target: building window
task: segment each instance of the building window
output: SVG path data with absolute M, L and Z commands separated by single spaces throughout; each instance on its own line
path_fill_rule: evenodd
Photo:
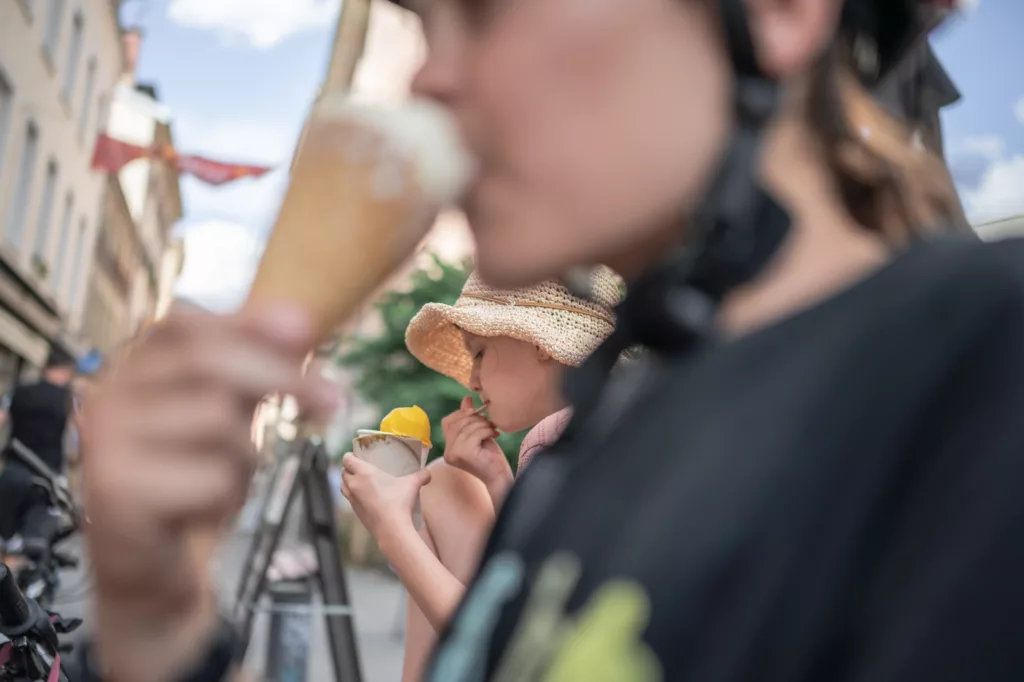
M 31 120 L 26 127 L 26 133 L 18 167 L 18 174 L 15 180 L 13 200 L 11 211 L 4 235 L 10 243 L 16 247 L 20 247 L 25 230 L 34 175 L 37 161 L 39 142 L 38 128 Z
M 96 134 L 97 136 L 106 130 L 106 126 L 109 115 L 109 95 L 105 93 L 99 96 L 97 104 L 97 109 Z
M 72 33 L 61 89 L 61 96 L 70 105 L 75 90 L 76 80 L 79 63 L 81 59 L 81 54 L 84 30 L 84 18 L 80 11 L 75 13 L 72 26 Z
M 33 21 L 35 13 L 34 9 L 34 4 L 36 0 L 16 0 L 16 3 L 21 9 L 26 18 L 29 22 Z
M 51 159 L 47 166 L 43 195 L 35 233 L 33 255 L 37 262 L 36 267 L 48 267 L 47 250 L 52 223 L 58 175 L 58 166 L 56 160 Z M 49 273 L 43 272 L 39 276 L 44 277 Z
M 64 207 L 60 225 L 56 240 L 57 255 L 53 270 L 54 275 L 51 280 L 53 284 L 55 293 L 60 291 L 66 277 L 66 264 L 71 238 L 70 228 L 74 209 L 74 194 L 69 190 L 65 197 Z
M 55 63 L 55 58 L 58 48 L 65 7 L 65 0 L 48 0 L 44 38 L 44 48 L 46 55 L 51 59 L 51 64 Z
M 85 90 L 80 115 L 77 134 L 80 141 L 84 141 L 91 110 L 91 103 L 95 84 L 97 65 L 96 58 L 92 57 L 88 63 L 86 73 Z
M 89 254 L 86 248 L 86 238 L 87 224 L 86 219 L 83 215 L 79 221 L 76 245 L 76 253 L 75 261 L 69 266 L 69 274 L 71 275 L 65 285 L 66 290 L 65 294 L 69 310 L 74 308 L 76 293 L 80 288 L 80 280 L 83 274 L 83 268 L 88 259 Z
M 4 76 L 0 71 L 0 163 L 1 165 L 4 157 L 5 145 L 13 111 L 13 90 Z M 0 164 L 0 175 L 2 175 L 3 168 Z

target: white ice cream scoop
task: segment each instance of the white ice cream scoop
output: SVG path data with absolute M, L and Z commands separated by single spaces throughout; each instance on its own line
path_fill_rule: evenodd
M 342 95 L 327 95 L 314 106 L 292 168 L 290 185 L 249 296 L 248 305 L 289 304 L 305 308 L 314 323 L 317 344 L 325 340 L 414 252 L 441 208 L 460 197 L 472 177 L 474 164 L 460 140 L 455 122 L 442 107 L 425 101 L 413 101 L 399 107 L 384 107 L 357 103 Z

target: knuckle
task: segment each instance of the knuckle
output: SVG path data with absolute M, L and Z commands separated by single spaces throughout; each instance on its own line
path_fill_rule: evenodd
M 194 342 L 185 346 L 181 361 L 183 373 L 195 379 L 209 379 L 217 374 L 218 359 L 215 351 L 207 344 Z
M 239 412 L 231 400 L 225 395 L 208 391 L 203 395 L 197 398 L 196 406 L 197 418 L 199 425 L 209 431 L 217 431 L 225 434 L 232 433 L 237 430 L 239 422 Z

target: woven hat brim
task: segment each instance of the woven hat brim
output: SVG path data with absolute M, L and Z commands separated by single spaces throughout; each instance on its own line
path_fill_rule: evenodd
M 472 371 L 473 359 L 465 345 L 463 331 L 482 337 L 509 337 L 535 345 L 564 365 L 573 366 L 580 364 L 611 330 L 610 324 L 600 335 L 579 330 L 568 331 L 576 338 L 567 338 L 566 330 L 558 328 L 557 319 L 567 313 L 555 310 L 496 305 L 461 307 L 433 303 L 425 305 L 409 324 L 406 334 L 406 343 L 411 354 L 428 367 L 457 381 L 464 386 L 469 387 Z

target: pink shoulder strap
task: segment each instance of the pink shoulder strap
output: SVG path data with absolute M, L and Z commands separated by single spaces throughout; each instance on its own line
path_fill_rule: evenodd
M 567 408 L 546 417 L 530 430 L 524 438 L 521 445 L 518 462 L 518 472 L 522 471 L 537 453 L 549 447 L 555 443 L 565 429 L 571 417 L 571 409 Z

